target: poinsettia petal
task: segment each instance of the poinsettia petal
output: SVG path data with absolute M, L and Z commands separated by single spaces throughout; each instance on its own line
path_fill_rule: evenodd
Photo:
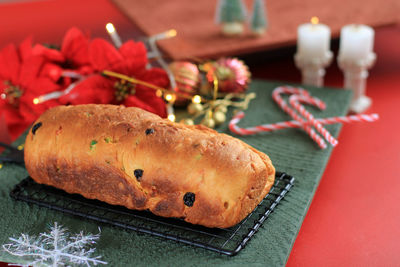
M 78 67 L 84 65 L 89 65 L 89 38 L 82 33 L 78 28 L 72 27 L 74 28 L 69 29 L 65 35 L 62 43 L 61 52 L 64 56 L 66 60 L 72 63 L 74 67 Z
M 58 50 L 46 47 L 40 44 L 37 44 L 33 47 L 32 52 L 33 50 L 33 55 L 40 56 L 41 56 L 50 61 L 58 62 L 62 62 L 66 60 L 65 59 L 62 53 Z
M 119 62 L 123 61 L 123 57 L 121 55 L 114 46 L 109 43 L 103 39 L 94 39 L 89 46 L 89 59 L 94 69 L 100 71 L 107 70 L 105 69 L 114 70 L 112 66 Z
M 163 99 L 156 96 L 155 90 L 142 85 L 135 85 L 135 97 L 146 103 L 151 109 L 145 109 L 160 116 L 164 118 L 167 114 L 166 109 L 166 105 Z M 152 69 L 141 71 L 136 77 L 141 80 L 145 81 L 163 88 L 169 88 L 169 81 L 168 76 L 164 70 L 159 68 L 152 68 Z
M 126 61 L 119 61 L 115 62 L 110 67 L 109 65 L 108 70 L 111 70 L 118 73 L 123 74 L 130 76 L 135 76 L 134 74 L 129 67 L 129 66 Z
M 33 99 L 37 96 L 34 94 L 29 92 L 25 94 L 20 98 L 20 105 L 19 107 L 20 113 L 23 117 L 25 121 L 32 123 L 34 121 L 45 111 L 50 108 L 55 106 L 60 105 L 58 99 L 52 99 L 38 104 L 34 104 Z
M 10 44 L 3 48 L 0 52 L 0 78 L 11 81 L 12 83 L 16 83 L 18 79 L 18 75 L 20 70 L 20 60 L 16 46 L 14 44 Z
M 91 88 L 89 88 L 85 89 L 80 87 L 76 87 L 68 94 L 60 97 L 59 102 L 65 105 L 73 104 L 72 105 L 84 104 L 95 103 L 93 100 L 95 96 L 95 91 Z
M 164 70 L 162 69 L 156 68 L 152 68 L 141 73 L 136 77 L 139 79 L 160 87 L 163 88 L 168 88 L 169 86 L 169 81 L 168 76 Z M 154 90 L 142 85 L 137 85 L 136 88 L 136 95 L 142 99 L 144 99 L 148 97 L 152 97 L 156 94 Z
M 123 105 L 129 107 L 137 107 L 153 113 L 155 113 L 155 109 L 154 109 L 147 103 L 135 96 L 131 96 L 133 95 L 129 96 L 123 101 Z
M 0 78 L 0 94 L 2 94 L 8 86 L 6 82 L 6 80 Z M 1 107 L 1 103 L 5 101 L 5 100 L 0 97 L 0 109 Z
M 169 79 L 167 74 L 165 70 L 160 68 L 152 68 L 150 69 L 143 71 L 145 72 L 138 73 L 137 78 L 158 86 L 164 88 L 168 88 L 169 86 Z
M 60 85 L 56 83 L 52 80 L 47 77 L 41 76 L 42 77 L 37 77 L 34 82 L 28 85 L 24 86 L 25 92 L 34 94 L 36 98 L 37 97 L 44 94 L 50 93 L 55 91 L 59 91 L 61 89 Z
M 13 106 L 12 106 L 7 103 L 5 103 L 2 107 L 2 113 L 4 116 L 6 123 L 8 126 L 9 127 L 21 123 L 24 119 L 21 115 L 18 109 Z
M 34 95 L 29 93 L 25 93 L 20 99 L 19 109 L 20 113 L 23 117 L 25 121 L 31 122 L 34 121 L 37 116 L 37 111 L 35 110 L 41 107 L 41 105 L 40 104 L 35 105 L 34 102 L 33 104 Z M 34 107 L 33 107 L 34 105 L 36 106 Z
M 99 75 L 94 75 L 81 82 L 75 86 L 69 94 L 64 96 L 60 98 L 61 103 L 66 104 L 87 104 L 91 103 L 100 104 L 104 104 L 111 103 L 114 97 L 113 82 Z
M 35 81 L 39 75 L 40 72 L 44 62 L 44 58 L 37 56 L 33 56 L 28 58 L 27 58 L 21 66 L 21 68 L 19 74 L 18 84 L 23 86 L 24 88 L 33 85 Z
M 98 103 L 103 104 L 109 104 L 113 102 L 114 96 L 114 91 L 109 88 L 102 88 L 98 87 L 94 89 L 94 91 L 96 95 L 95 101 Z
M 93 73 L 94 71 L 93 67 L 90 65 L 84 65 L 86 66 L 82 66 L 75 70 L 77 72 L 81 74 L 81 75 L 85 75 L 86 76 Z
M 63 70 L 59 65 L 51 63 L 45 63 L 41 70 L 40 75 L 41 76 L 47 77 L 53 81 L 56 82 L 59 80 L 62 74 Z
M 28 37 L 20 44 L 18 48 L 19 48 L 19 54 L 22 61 L 23 61 L 32 56 L 33 51 L 32 46 L 32 37 Z
M 119 51 L 125 60 L 125 64 L 127 65 L 129 69 L 130 74 L 129 72 L 128 74 L 133 75 L 140 70 L 145 68 L 148 62 L 147 57 L 147 51 L 143 43 L 141 42 L 135 42 L 131 40 L 130 40 L 126 42 L 119 48 Z
M 154 94 L 151 98 L 147 98 L 146 101 L 154 110 L 154 113 L 159 115 L 160 117 L 165 118 L 167 117 L 166 103 L 165 102 L 162 98 L 156 96 L 155 93 Z
M 132 96 L 128 96 L 128 97 L 124 102 L 125 105 L 131 106 L 135 106 L 133 101 L 132 103 L 132 101 L 137 99 L 146 104 L 146 108 L 141 106 L 138 106 L 148 111 L 156 114 L 164 118 L 167 114 L 166 109 L 166 105 L 163 99 L 157 96 L 154 90 L 146 87 L 142 87 L 138 86 L 136 88 L 136 93 Z

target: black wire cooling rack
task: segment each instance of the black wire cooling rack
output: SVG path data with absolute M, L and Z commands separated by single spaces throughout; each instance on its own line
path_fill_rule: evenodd
M 124 207 L 111 205 L 97 200 L 90 200 L 76 194 L 69 194 L 63 191 L 49 186 L 38 184 L 29 177 L 21 181 L 10 193 L 12 198 L 69 214 L 127 229 L 163 238 L 206 249 L 230 256 L 236 255 L 248 242 L 274 210 L 290 189 L 294 182 L 294 178 L 284 173 L 277 172 L 274 186 L 260 204 L 241 222 L 233 227 L 225 229 L 204 227 L 190 224 L 180 219 L 165 218 L 154 215 L 147 211 L 140 211 L 130 210 Z

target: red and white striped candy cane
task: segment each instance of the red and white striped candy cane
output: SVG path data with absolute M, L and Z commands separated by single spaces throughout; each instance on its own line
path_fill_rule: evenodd
M 229 129 L 234 133 L 240 135 L 250 135 L 262 132 L 267 132 L 281 129 L 290 128 L 297 128 L 301 127 L 301 124 L 296 121 L 278 122 L 280 123 L 268 124 L 260 125 L 252 127 L 244 128 L 237 126 L 238 123 L 245 115 L 243 111 L 239 112 L 234 116 L 233 117 L 229 123 Z
M 239 135 L 250 135 L 262 132 L 267 132 L 281 129 L 292 128 L 302 128 L 311 127 L 312 121 L 305 121 L 292 110 L 281 97 L 280 94 L 284 93 L 287 94 L 295 94 L 303 97 L 308 100 L 307 103 L 313 104 L 321 109 L 325 109 L 325 103 L 315 97 L 311 97 L 307 91 L 303 89 L 286 86 L 282 86 L 275 89 L 273 93 L 273 98 L 284 111 L 288 113 L 292 113 L 302 120 L 297 120 L 287 121 L 270 124 L 265 124 L 247 128 L 238 127 L 237 124 L 245 115 L 242 111 L 235 115 L 229 123 L 229 129 L 233 132 Z M 373 122 L 379 119 L 379 114 L 360 114 L 358 115 L 342 116 L 320 119 L 313 119 L 321 124 L 347 123 L 354 122 Z M 317 134 L 314 134 L 318 137 L 325 143 Z M 320 145 L 317 140 L 313 138 L 316 142 Z
M 320 123 L 325 124 L 345 123 L 356 122 L 373 122 L 379 119 L 379 115 L 375 113 L 371 114 L 362 114 L 345 116 L 341 116 L 328 118 L 322 119 L 317 119 Z
M 289 102 L 306 120 L 310 122 L 310 124 L 314 126 L 317 130 L 332 146 L 336 146 L 338 143 L 337 139 L 334 138 L 322 125 L 322 124 L 317 121 L 312 114 L 305 109 L 299 102 L 310 104 L 313 104 L 319 107 L 323 106 L 325 107 L 319 99 L 312 98 L 310 97 L 306 97 L 302 95 L 291 95 L 289 98 Z
M 287 113 L 295 120 L 299 122 L 301 126 L 308 134 L 318 145 L 320 148 L 325 149 L 327 146 L 324 140 L 314 131 L 312 127 L 305 122 L 292 108 L 288 106 L 281 96 L 282 93 L 289 94 L 293 94 L 300 95 L 311 98 L 306 90 L 299 88 L 281 86 L 274 89 L 272 96 L 275 102 Z M 320 101 L 315 103 L 320 103 Z
M 237 126 L 237 124 L 244 116 L 244 112 L 240 111 L 242 112 L 239 112 L 235 115 L 233 117 L 229 123 L 229 129 L 236 134 L 241 135 L 251 135 L 256 133 L 259 132 L 256 128 L 257 126 L 253 128 L 241 128 Z
M 272 96 L 275 102 L 287 113 L 289 113 L 289 109 L 290 111 L 291 109 L 286 103 L 281 96 L 281 94 L 296 94 L 300 95 L 309 96 L 309 92 L 301 88 L 297 88 L 289 86 L 281 86 L 276 88 L 275 88 L 272 94 Z
M 239 112 L 234 116 L 233 117 L 229 123 L 229 129 L 234 133 L 240 135 L 250 135 L 262 132 L 267 132 L 281 129 L 290 128 L 297 128 L 301 127 L 301 123 L 300 125 L 297 121 L 290 121 L 282 122 L 271 124 L 265 124 L 252 127 L 244 128 L 237 126 L 237 124 L 245 115 L 243 111 Z
M 246 116 L 243 112 L 238 112 L 231 120 L 229 123 L 229 129 L 234 133 L 240 135 L 250 135 L 263 132 L 268 132 L 282 129 L 293 128 L 301 128 L 302 124 L 294 120 L 290 121 L 286 121 L 269 124 L 265 124 L 257 126 L 245 128 L 242 128 L 236 125 Z M 362 114 L 346 116 L 341 116 L 326 118 L 318 118 L 316 119 L 319 123 L 324 124 L 348 123 L 355 122 L 373 122 L 379 119 L 379 115 L 375 113 L 373 114 Z M 310 124 L 310 122 L 305 122 L 306 124 Z

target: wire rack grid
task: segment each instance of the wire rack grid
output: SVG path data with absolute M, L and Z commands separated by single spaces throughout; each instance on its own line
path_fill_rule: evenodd
M 226 255 L 233 256 L 242 250 L 262 225 L 269 226 L 265 222 L 293 185 L 295 179 L 291 176 L 281 172 L 277 172 L 275 182 L 269 193 L 247 217 L 235 226 L 227 229 L 217 228 L 209 228 L 190 224 L 180 219 L 158 217 L 148 211 L 142 211 L 130 210 L 124 207 L 110 205 L 101 201 L 88 199 L 76 194 L 69 194 L 63 191 L 49 186 L 38 184 L 28 177 L 18 183 L 10 193 L 11 197 L 17 200 L 23 201 L 65 213 L 77 216 L 129 230 L 152 235 L 158 237 L 206 249 Z

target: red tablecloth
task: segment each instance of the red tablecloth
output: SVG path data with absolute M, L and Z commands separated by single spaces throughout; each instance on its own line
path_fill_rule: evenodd
M 378 29 L 376 33 L 375 51 L 378 57 L 377 63 L 370 72 L 366 94 L 373 99 L 373 105 L 368 112 L 378 112 L 382 119 L 372 124 L 356 124 L 344 125 L 339 138 L 339 144 L 334 150 L 331 158 L 289 258 L 287 266 L 394 266 L 400 263 L 399 243 L 400 231 L 400 206 L 397 202 L 400 189 L 400 140 L 399 136 L 400 124 L 400 25 Z M 83 29 L 90 29 L 92 36 L 107 37 L 103 26 L 108 22 L 113 22 L 123 38 L 127 39 L 137 32 L 129 20 L 125 17 L 107 0 L 90 1 L 67 0 L 37 1 L 29 3 L 2 4 L 0 10 L 0 24 L 2 28 L 0 39 L 0 47 L 10 42 L 19 42 L 29 35 L 34 34 L 35 42 L 60 43 L 64 33 L 70 26 L 77 26 Z M 298 82 L 301 74 L 295 69 L 291 56 L 252 65 L 253 77 Z M 342 86 L 343 78 L 335 62 L 327 69 L 326 86 Z M 0 139 L 7 140 L 3 129 Z

